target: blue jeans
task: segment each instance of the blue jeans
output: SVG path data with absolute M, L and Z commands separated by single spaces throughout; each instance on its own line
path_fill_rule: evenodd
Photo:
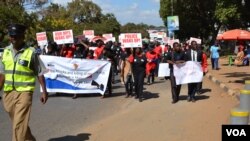
M 219 58 L 211 58 L 212 68 L 213 69 L 218 69 L 219 67 L 219 62 L 218 64 Z

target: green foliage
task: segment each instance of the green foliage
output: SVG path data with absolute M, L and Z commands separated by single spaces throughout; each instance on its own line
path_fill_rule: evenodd
M 149 26 L 145 24 L 142 23 L 138 24 L 130 23 L 129 23 L 125 24 L 125 25 L 121 27 L 121 33 L 141 33 L 142 35 L 142 37 L 149 37 L 147 30 L 149 29 Z
M 236 28 L 245 28 L 249 26 L 250 18 L 250 10 L 249 12 L 250 5 L 250 1 L 245 0 L 245 5 L 241 4 L 242 0 L 160 0 L 160 8 L 159 13 L 163 21 L 166 21 L 167 17 L 171 15 L 172 11 L 171 7 L 173 6 L 173 15 L 178 15 L 180 24 L 180 30 L 175 32 L 177 37 L 183 40 L 192 36 L 195 37 L 201 37 L 204 41 L 209 39 L 210 36 L 213 36 L 212 43 L 215 38 L 217 34 L 220 27 L 223 26 L 229 29 Z M 217 29 L 213 26 L 216 24 L 219 25 Z
M 72 29 L 75 36 L 83 34 L 83 30 L 95 30 L 95 35 L 101 35 L 105 33 L 111 33 L 117 38 L 120 33 L 133 32 L 137 32 L 142 33 L 142 37 L 148 37 L 147 29 L 155 27 L 153 26 L 149 26 L 143 23 L 139 24 L 129 23 L 123 26 L 120 25 L 115 16 L 111 13 L 103 14 L 101 8 L 96 4 L 91 1 L 87 0 L 74 0 L 68 3 L 66 7 L 57 4 L 51 3 L 45 7 L 40 7 L 49 1 L 47 0 L 0 0 L 0 30 L 4 30 L 6 33 L 6 28 L 9 23 L 20 23 L 26 25 L 28 28 L 26 36 L 26 40 L 31 41 L 29 40 L 35 41 L 36 33 L 41 32 L 46 32 L 49 40 L 52 40 L 52 32 L 62 30 L 68 29 Z M 28 10 L 33 10 L 33 12 L 27 12 L 27 4 L 29 8 Z

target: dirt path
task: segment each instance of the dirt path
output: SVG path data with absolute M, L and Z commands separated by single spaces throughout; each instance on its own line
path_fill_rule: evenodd
M 234 97 L 229 96 L 221 89 L 205 77 L 203 85 L 207 92 L 199 96 L 197 101 L 194 103 L 187 102 L 186 99 L 187 86 L 183 85 L 181 92 L 181 100 L 175 104 L 171 104 L 170 90 L 165 85 L 169 86 L 169 82 L 160 83 L 149 86 L 146 89 L 159 94 L 159 97 L 145 101 L 141 103 L 134 101 L 133 104 L 125 105 L 121 111 L 114 115 L 100 121 L 88 127 L 83 129 L 83 132 L 92 134 L 89 138 L 92 141 L 202 141 L 221 141 L 221 124 L 229 124 L 230 110 L 238 104 L 238 100 Z

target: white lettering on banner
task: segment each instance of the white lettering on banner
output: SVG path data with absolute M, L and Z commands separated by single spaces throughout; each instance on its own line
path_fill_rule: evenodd
M 182 84 L 195 83 L 202 82 L 203 74 L 201 64 L 198 62 L 188 61 L 182 64 L 174 65 L 174 75 L 176 79 L 176 83 L 177 85 Z
M 170 76 L 170 72 L 169 65 L 168 63 L 160 63 L 159 66 L 158 73 L 158 77 L 161 77 Z
M 119 40 L 121 42 L 121 46 L 125 48 L 138 47 L 142 47 L 142 40 L 141 33 L 122 33 L 121 35 L 120 33 Z
M 110 62 L 106 61 L 95 60 L 81 59 L 76 59 L 60 57 L 52 56 L 41 55 L 40 57 L 46 69 L 46 71 L 44 75 L 45 77 L 46 87 L 48 92 L 61 92 L 74 94 L 75 93 L 79 93 L 83 94 L 90 93 L 99 93 L 103 95 L 106 89 L 109 73 L 111 65 Z
M 71 30 L 63 30 L 61 31 L 54 31 L 53 34 L 53 38 L 56 43 L 59 44 L 73 43 L 74 42 L 73 37 L 73 31 Z

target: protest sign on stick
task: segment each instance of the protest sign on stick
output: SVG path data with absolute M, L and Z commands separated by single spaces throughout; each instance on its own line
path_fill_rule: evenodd
M 53 33 L 53 37 L 54 41 L 58 44 L 61 44 L 74 43 L 73 34 L 72 30 L 64 30 L 60 31 L 54 31 Z
M 119 39 L 121 43 L 121 46 L 124 48 L 131 48 L 142 47 L 142 40 L 141 33 L 122 33 L 121 35 L 120 33 Z

